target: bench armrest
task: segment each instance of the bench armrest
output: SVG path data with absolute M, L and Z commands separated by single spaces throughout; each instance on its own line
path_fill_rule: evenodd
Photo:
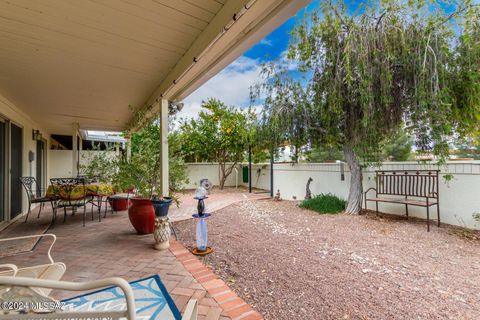
M 53 240 L 48 250 L 47 254 L 51 264 L 55 263 L 51 255 L 51 250 L 53 246 L 56 241 L 56 235 L 52 234 L 40 234 L 38 235 L 33 235 L 23 236 L 8 238 L 0 239 L 0 242 L 13 241 L 25 239 L 39 238 L 44 237 L 49 237 L 53 238 Z
M 24 277 L 18 277 L 0 276 L 0 285 L 8 285 L 13 286 L 43 288 L 71 291 L 83 291 L 103 288 L 112 286 L 119 287 L 124 294 L 126 302 L 127 309 L 125 312 L 125 316 L 130 320 L 135 320 L 135 303 L 133 290 L 128 282 L 121 278 L 116 277 L 108 278 L 87 282 L 75 282 L 52 280 L 37 279 Z M 71 313 L 76 316 L 81 315 L 81 311 L 70 312 L 66 311 L 66 314 Z M 59 313 L 60 316 L 63 313 Z M 63 317 L 58 317 L 63 319 Z
M 368 189 L 364 192 L 365 198 L 366 198 L 367 193 L 372 190 L 375 190 L 376 193 L 377 189 L 372 187 Z

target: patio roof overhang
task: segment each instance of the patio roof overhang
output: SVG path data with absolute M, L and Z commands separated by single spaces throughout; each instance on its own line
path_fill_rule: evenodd
M 134 125 L 132 112 L 128 106 L 135 106 L 139 110 L 156 111 L 159 99 L 180 100 L 184 98 L 304 6 L 310 0 L 213 0 L 191 1 L 187 0 L 61 1 L 0 1 L 0 71 L 0 92 L 52 133 L 71 134 L 73 123 L 82 129 L 120 131 Z

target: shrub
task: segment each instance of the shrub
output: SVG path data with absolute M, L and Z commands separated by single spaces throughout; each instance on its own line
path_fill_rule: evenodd
M 326 194 L 320 194 L 315 196 L 311 199 L 305 200 L 300 204 L 300 207 L 303 208 L 315 211 L 322 214 L 328 213 L 333 214 L 341 212 L 345 210 L 346 205 L 346 201 L 330 193 Z

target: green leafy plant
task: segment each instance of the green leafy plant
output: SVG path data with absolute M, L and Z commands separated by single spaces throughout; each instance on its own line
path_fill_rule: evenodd
M 212 98 L 202 103 L 203 112 L 202 110 L 197 119 L 182 122 L 179 132 L 179 138 L 182 144 L 182 152 L 186 159 L 190 159 L 194 161 L 214 161 L 219 163 L 219 173 L 220 189 L 223 189 L 226 180 L 236 166 L 238 162 L 242 161 L 245 153 L 248 147 L 249 137 L 249 118 L 251 115 L 247 112 L 243 112 L 233 107 L 229 107 L 219 100 Z
M 299 206 L 303 208 L 315 211 L 322 214 L 333 214 L 345 211 L 346 201 L 330 193 L 325 194 L 320 194 L 315 196 L 311 199 L 304 200 Z
M 117 173 L 118 173 L 119 159 L 115 152 L 115 145 L 111 143 L 106 145 L 105 150 L 102 150 L 99 145 L 94 144 L 92 150 L 84 151 L 82 153 L 82 159 L 84 164 L 80 165 L 80 174 L 84 175 L 90 178 L 96 178 L 102 182 L 111 182 L 114 178 Z
M 135 186 L 139 195 L 146 198 L 153 198 L 158 195 L 161 176 L 160 130 L 158 125 L 154 122 L 150 122 L 139 131 L 131 134 L 131 157 L 128 162 L 125 160 L 119 163 L 119 172 L 115 180 L 116 184 L 126 187 Z M 184 184 L 188 182 L 188 178 L 185 165 L 181 156 L 176 148 L 175 141 L 176 135 L 169 135 L 169 146 L 171 147 L 169 151 L 169 192 L 171 197 L 178 201 L 174 194 L 182 188 Z

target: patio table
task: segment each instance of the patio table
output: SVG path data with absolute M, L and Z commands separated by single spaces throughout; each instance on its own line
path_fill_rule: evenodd
M 82 198 L 84 195 L 89 196 L 108 196 L 113 194 L 113 188 L 111 184 L 107 183 L 87 183 L 89 184 L 75 186 L 73 190 L 69 193 L 61 187 L 56 187 L 60 190 L 54 190 L 54 186 L 50 185 L 47 190 L 47 196 L 53 196 L 58 195 L 61 197 L 68 198 L 70 193 L 70 198 L 73 199 L 78 198 Z

